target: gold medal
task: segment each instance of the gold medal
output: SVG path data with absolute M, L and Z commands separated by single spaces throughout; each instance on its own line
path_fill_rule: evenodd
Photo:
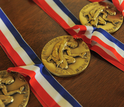
M 48 42 L 44 47 L 41 54 L 41 58 L 43 63 L 48 70 L 53 74 L 57 76 L 65 77 L 68 76 L 76 75 L 80 73 L 84 70 L 85 70 L 89 63 L 90 59 L 90 51 L 88 47 L 85 42 L 83 42 L 80 38 L 79 40 L 75 40 L 72 36 L 67 35 L 63 36 L 57 37 Z
M 121 11 L 120 13 L 112 3 L 104 2 L 93 2 L 95 3 L 91 3 L 83 7 L 79 13 L 79 17 L 80 21 L 82 24 L 82 25 L 93 26 L 99 28 L 101 28 L 105 30 L 110 33 L 112 33 L 118 30 L 121 26 L 123 22 L 123 17 L 121 13 Z
M 26 107 L 27 104 L 29 99 L 30 89 L 28 84 L 24 78 L 23 76 L 18 73 L 14 73 L 14 72 L 9 73 L 5 70 L 6 71 L 0 71 L 0 90 L 1 88 L 0 97 L 0 107 L 6 107 L 4 106 L 9 107 Z

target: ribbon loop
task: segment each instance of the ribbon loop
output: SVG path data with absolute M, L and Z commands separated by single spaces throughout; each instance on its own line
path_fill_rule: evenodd
M 66 12 L 68 10 L 64 5 L 62 9 L 60 4 L 64 4 L 59 0 L 50 0 L 52 1 L 46 0 L 34 0 L 34 2 L 35 2 L 49 15 L 56 21 L 71 35 L 75 38 L 81 38 L 88 44 L 89 48 L 97 53 L 105 59 L 123 71 L 124 71 L 124 54 L 123 50 L 124 44 L 123 44 L 118 40 L 116 39 L 110 34 L 104 30 L 100 28 L 96 28 L 88 26 L 79 25 L 80 22 L 69 10 L 67 15 Z M 63 15 L 66 16 L 66 20 L 63 16 Z M 117 0 L 113 0 L 113 2 L 115 1 L 119 1 Z M 69 15 L 69 14 L 73 15 L 73 17 Z M 97 0 L 93 0 L 91 1 L 95 1 Z M 56 8 L 56 9 L 54 8 L 55 6 Z M 59 1 L 59 5 L 58 3 Z M 58 11 L 59 9 L 59 13 Z M 78 25 L 77 23 L 78 21 Z M 64 10 L 66 11 L 63 11 Z M 73 20 L 74 19 L 76 20 Z

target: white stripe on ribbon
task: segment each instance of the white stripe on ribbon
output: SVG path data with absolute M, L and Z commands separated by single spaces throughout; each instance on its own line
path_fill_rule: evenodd
M 112 42 L 105 37 L 102 33 L 95 31 L 94 30 L 93 35 L 94 35 L 104 42 L 105 43 L 112 47 L 124 58 L 124 53 L 123 55 L 124 51 L 120 48 L 113 42 Z
M 70 27 L 74 26 L 75 24 L 63 11 L 59 8 L 53 0 L 51 0 L 49 3 L 49 0 L 45 0 L 50 7 L 64 20 Z
M 28 66 L 19 66 L 22 68 L 27 69 L 32 71 L 32 70 L 36 73 L 35 78 L 44 89 L 57 103 L 58 104 L 62 107 L 72 107 L 72 105 L 59 94 L 52 86 L 44 77 L 40 72 L 40 68 L 36 66 L 32 65 Z
M 40 68 L 34 65 L 36 63 L 32 61 L 30 57 L 32 57 L 26 53 L 27 52 L 23 49 L 23 45 L 22 48 L 20 43 L 19 45 L 19 42 L 16 37 L 17 36 L 13 34 L 14 31 L 10 32 L 12 31 L 8 28 L 10 28 L 13 26 L 9 26 L 7 29 L 7 25 L 3 22 L 5 21 L 0 18 L 0 29 L 4 35 L 6 39 L 5 41 L 10 43 L 10 47 L 11 45 L 13 50 L 14 49 L 17 53 L 20 58 L 21 56 L 21 58 L 25 64 L 24 65 L 22 68 L 26 69 L 31 71 L 31 75 L 34 71 L 36 73 L 34 77 L 35 77 L 35 78 L 39 84 L 37 85 L 41 85 L 41 86 L 45 91 L 43 92 L 47 92 L 49 95 L 48 97 L 50 98 L 49 96 L 51 96 L 55 102 L 56 102 L 58 106 L 59 105 L 63 107 L 73 107 L 71 106 L 76 105 L 80 107 L 82 106 L 77 102 L 77 101 L 73 99 L 65 89 L 61 87 L 61 85 L 56 84 L 58 82 L 56 81 L 52 81 L 52 83 L 48 81 L 48 80 L 51 75 L 49 74 L 50 75 L 46 74 L 45 75 L 40 72 Z M 40 99 L 40 97 L 36 91 L 35 93 L 38 97 L 36 97 Z M 48 104 L 47 102 L 43 102 L 45 103 L 49 105 L 49 104 L 53 104 L 52 103 L 48 101 Z M 19 72 L 18 71 L 20 67 L 17 67 L 16 69 L 17 71 L 15 72 Z M 56 87 L 54 86 L 53 84 L 55 84 L 58 86 Z M 8 50 L 8 54 L 10 54 L 9 52 L 12 52 Z M 38 93 L 40 89 L 37 87 L 38 91 Z M 16 35 L 19 37 L 20 37 L 20 35 Z M 35 84 L 34 82 L 33 80 L 33 84 Z M 11 70 L 13 69 L 11 68 L 10 68 Z M 41 99 L 41 100 L 45 101 L 42 99 Z M 53 80 L 55 79 L 50 79 Z M 56 88 L 57 88 L 57 92 L 56 89 Z M 15 68 L 14 66 L 13 68 Z M 46 97 L 45 95 L 44 97 Z M 48 79 L 47 77 L 48 76 Z M 63 92 L 60 92 L 61 91 Z
M 24 61 L 26 65 L 33 64 L 34 64 L 34 63 L 24 50 L 18 43 L 12 34 L 9 30 L 4 23 L 0 17 L 0 30 L 4 33 L 2 34 L 6 35 L 6 37 L 9 42 L 13 48 L 19 55 L 23 60 Z M 13 43 L 13 41 L 14 41 L 14 42 Z
M 94 41 L 92 41 L 91 45 L 93 46 L 97 46 L 103 50 L 105 52 L 116 60 L 118 60 L 112 52 L 101 45 Z
M 122 4 L 123 0 L 118 0 L 120 5 Z
M 88 39 L 91 39 L 93 30 L 94 30 L 92 26 L 86 26 L 87 29 L 84 35 L 86 35 Z

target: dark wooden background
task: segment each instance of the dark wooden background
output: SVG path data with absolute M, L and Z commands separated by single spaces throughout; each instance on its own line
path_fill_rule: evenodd
M 124 72 L 120 70 L 105 60 L 96 53 L 92 51 L 91 52 L 91 59 L 90 63 L 88 67 L 85 71 L 78 75 L 72 77 L 66 78 L 62 78 L 54 76 L 63 87 L 84 107 L 124 107 Z M 61 36 L 67 34 L 61 26 L 57 23 L 50 17 L 40 8 L 31 0 L 0 0 L 0 6 L 20 33 L 24 39 L 40 58 L 41 56 L 41 52 L 45 44 L 50 40 L 58 36 Z M 62 1 L 72 12 L 77 18 L 82 7 L 89 3 L 89 1 L 85 0 L 62 0 Z M 4 70 L 10 67 L 14 66 L 8 58 L 0 46 L 0 70 Z M 32 92 L 31 93 L 30 98 L 27 107 L 42 107 L 42 106 Z M 122 42 L 124 42 L 124 33 L 123 35 L 124 23 L 122 26 L 115 34 L 111 34 Z

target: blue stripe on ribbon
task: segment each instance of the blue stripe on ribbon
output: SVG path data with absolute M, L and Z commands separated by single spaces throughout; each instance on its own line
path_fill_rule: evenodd
M 60 7 L 62 11 L 69 17 L 70 17 L 70 18 L 75 24 L 79 24 L 80 25 L 81 24 L 79 20 L 66 8 L 60 0 L 52 0 L 58 5 L 59 9 Z
M 104 30 L 100 28 L 99 28 L 95 30 L 103 34 L 104 36 L 105 37 L 110 41 L 114 43 L 115 44 L 124 51 L 124 44 L 120 42 L 120 41 L 115 38 L 110 34 Z
M 53 87 L 57 92 L 58 90 L 58 94 L 59 92 L 61 96 L 65 99 L 74 107 L 83 107 L 68 93 L 61 85 L 60 86 L 58 82 L 56 82 L 56 80 L 51 76 L 50 75 L 48 71 L 46 69 L 42 64 L 37 64 L 36 67 L 37 65 L 40 69 L 41 67 L 40 71 L 41 73 L 46 79 Z
M 0 17 L 3 21 L 4 23 L 13 35 L 19 44 L 26 52 L 30 57 L 35 64 L 40 64 L 41 62 L 41 61 L 37 56 L 28 45 L 27 43 L 26 45 L 26 43 L 18 32 L 12 24 L 4 13 L 0 7 Z
M 81 107 L 80 103 L 79 105 L 78 103 L 63 87 L 55 80 L 45 68 L 41 61 L 33 51 L 26 43 L 18 32 L 9 20 L 4 13 L 0 7 L 0 17 L 3 21 L 4 23 L 8 28 L 15 38 L 19 44 L 25 51 L 36 65 L 37 66 L 40 68 L 40 72 L 46 79 L 54 88 L 54 89 L 58 91 L 58 93 L 59 93 L 71 104 L 75 107 Z

